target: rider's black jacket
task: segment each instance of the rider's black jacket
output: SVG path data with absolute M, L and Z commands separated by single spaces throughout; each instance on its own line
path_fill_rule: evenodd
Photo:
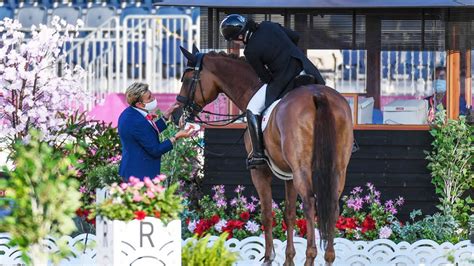
M 304 69 L 306 73 L 314 76 L 317 84 L 326 84 L 319 71 L 307 58 L 301 49 L 297 47 L 299 37 L 298 33 L 283 27 L 279 24 L 273 22 L 265 21 L 259 24 L 257 28 L 250 36 L 244 50 L 244 55 L 262 81 L 268 83 L 265 102 L 266 107 L 282 96 L 287 92 L 293 88 L 293 79 Z

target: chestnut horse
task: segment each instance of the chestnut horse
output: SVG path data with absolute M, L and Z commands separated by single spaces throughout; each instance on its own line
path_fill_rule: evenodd
M 272 112 L 267 126 L 264 132 L 264 144 L 268 155 L 279 169 L 293 174 L 293 179 L 285 181 L 285 220 L 287 227 L 287 241 L 285 265 L 294 265 L 293 259 L 296 253 L 294 248 L 293 237 L 296 215 L 296 200 L 298 194 L 302 198 L 305 217 L 307 222 L 307 228 L 315 228 L 316 209 L 317 213 L 317 222 L 321 238 L 325 246 L 325 261 L 330 264 L 335 260 L 334 241 L 334 229 L 339 212 L 338 201 L 344 187 L 347 167 L 351 154 L 353 139 L 353 128 L 351 110 L 345 98 L 332 88 L 320 85 L 311 84 L 294 89 L 284 96 Z M 224 93 L 241 111 L 245 111 L 249 101 L 262 84 L 253 69 L 245 60 L 230 54 L 210 52 L 204 55 L 194 48 L 192 53 L 181 47 L 181 49 L 188 62 L 188 67 L 182 77 L 182 87 L 177 99 L 182 107 L 195 114 L 199 113 L 203 107 L 216 99 L 219 93 Z M 268 166 L 250 170 L 252 180 L 260 197 L 265 240 L 265 252 L 263 265 L 270 265 L 275 256 L 272 235 L 272 200 L 271 185 L 272 173 Z M 306 265 L 313 265 L 317 252 L 315 237 L 315 230 L 307 230 Z M 251 148 L 248 134 L 245 135 L 245 145 L 248 152 Z

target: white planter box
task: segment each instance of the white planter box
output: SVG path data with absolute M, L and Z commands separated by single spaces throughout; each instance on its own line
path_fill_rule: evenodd
M 143 220 L 134 220 L 127 222 L 98 218 L 96 230 L 97 236 L 97 265 L 110 266 L 128 265 L 138 266 L 161 265 L 181 265 L 181 220 L 173 220 L 166 226 L 158 219 L 151 217 L 147 217 Z
M 428 104 L 426 100 L 415 100 L 396 100 L 388 104 L 383 107 L 383 118 L 384 124 L 416 124 L 418 125 L 423 124 L 427 124 Z

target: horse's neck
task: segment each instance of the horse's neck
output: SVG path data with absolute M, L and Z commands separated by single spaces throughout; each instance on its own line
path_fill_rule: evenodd
M 234 67 L 229 68 L 229 66 L 223 66 L 217 69 L 223 72 L 226 70 L 230 73 L 222 73 L 220 76 L 224 84 L 222 84 L 221 88 L 223 92 L 241 111 L 245 111 L 247 107 L 248 103 L 254 94 L 260 87 L 262 85 L 255 73 L 247 63 L 241 62 L 234 62 L 239 59 L 231 59 Z

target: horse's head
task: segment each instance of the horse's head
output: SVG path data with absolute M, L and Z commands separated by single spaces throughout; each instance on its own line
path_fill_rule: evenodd
M 209 70 L 209 67 L 204 65 L 204 53 L 200 53 L 198 49 L 194 45 L 192 53 L 182 47 L 180 47 L 183 54 L 187 59 L 188 63 L 181 79 L 182 85 L 177 99 L 184 111 L 185 118 L 187 119 L 192 118 L 200 112 L 205 106 L 213 101 L 217 98 L 220 91 L 216 76 Z

